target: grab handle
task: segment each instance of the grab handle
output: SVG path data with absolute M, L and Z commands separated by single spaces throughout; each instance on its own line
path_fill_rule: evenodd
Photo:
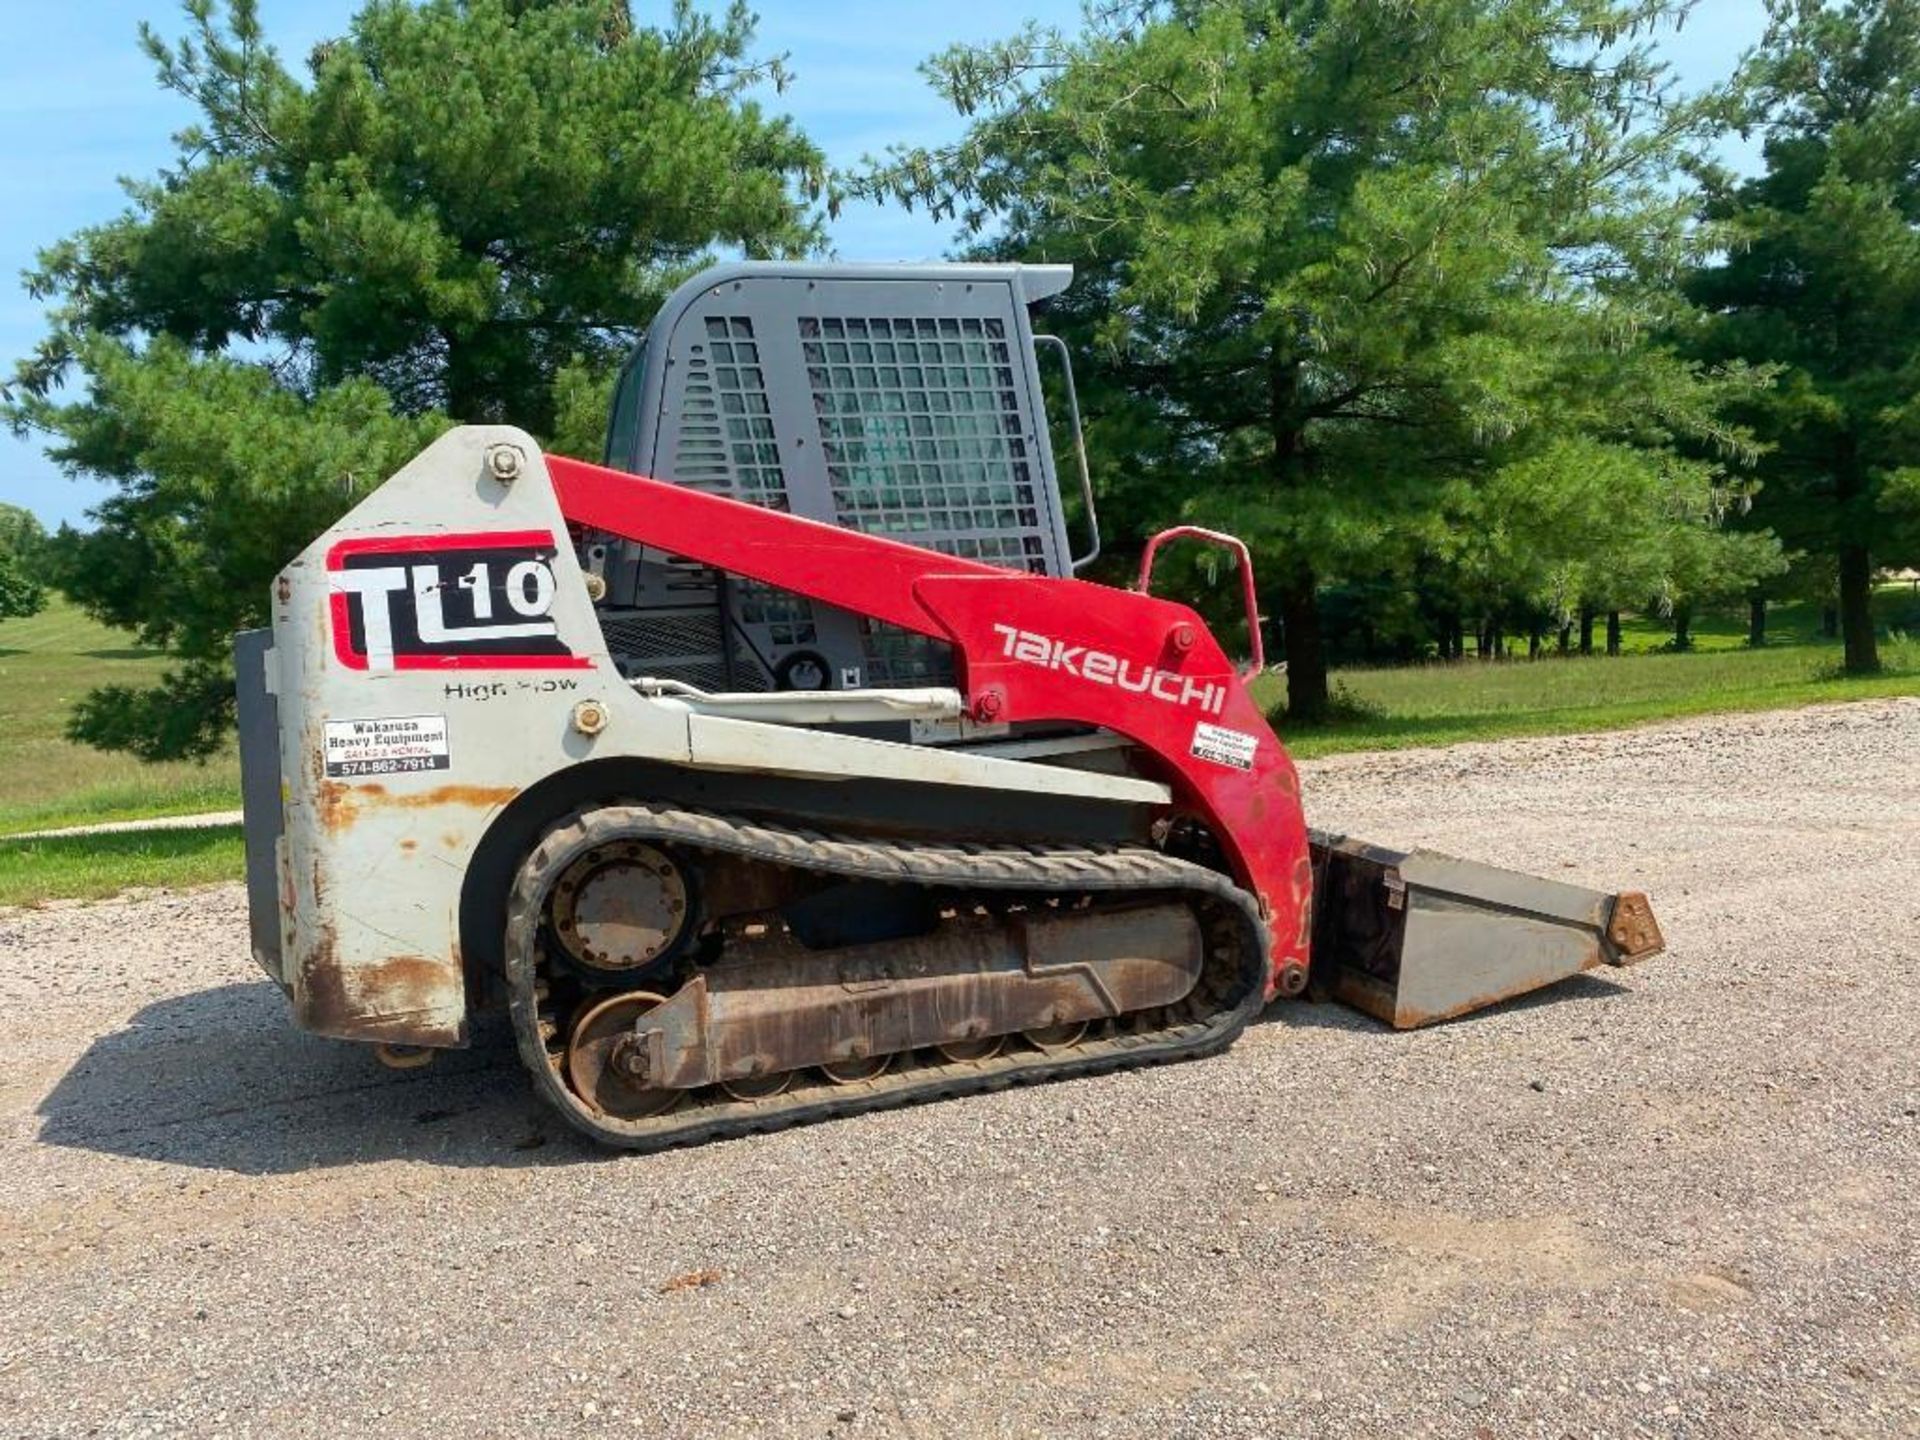
M 1149 593 L 1156 554 L 1163 543 L 1184 539 L 1192 539 L 1232 551 L 1237 557 L 1242 577 L 1243 600 L 1248 622 L 1251 651 L 1249 663 L 1241 672 L 1244 677 L 1258 676 L 1264 669 L 1264 649 L 1261 634 L 1251 553 L 1244 541 L 1232 535 L 1195 526 L 1184 525 L 1170 528 L 1155 534 L 1147 543 L 1142 555 L 1137 589 L 1142 593 Z
M 1101 552 L 1101 540 L 1088 459 L 1069 348 L 1060 337 L 1046 334 L 1036 334 L 1032 337 L 1036 347 L 1046 345 L 1057 349 L 1062 366 L 1069 412 L 1073 433 L 1080 488 L 1091 538 L 1091 547 L 1085 554 L 1070 557 L 1070 570 L 1076 574 L 1097 559 Z

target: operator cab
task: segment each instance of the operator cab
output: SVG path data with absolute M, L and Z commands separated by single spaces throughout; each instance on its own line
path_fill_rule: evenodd
M 1037 352 L 1052 348 L 1062 361 L 1086 522 L 1094 515 L 1065 344 L 1032 331 L 1029 309 L 1068 286 L 1071 266 L 1006 264 L 848 265 L 766 262 L 716 266 L 679 288 L 622 369 L 611 413 L 604 461 L 611 467 L 959 556 L 1044 575 L 1068 576 L 1098 554 L 1097 534 L 1073 553 L 1041 385 Z M 581 566 L 604 584 L 598 618 L 616 662 L 635 685 L 722 712 L 746 708 L 793 722 L 938 743 L 1006 735 L 1006 727 L 977 727 L 949 713 L 954 674 L 947 645 L 611 536 L 587 535 L 580 545 Z M 873 691 L 883 717 L 849 719 L 859 708 L 803 696 Z M 758 707 L 738 697 L 785 691 L 790 702 Z

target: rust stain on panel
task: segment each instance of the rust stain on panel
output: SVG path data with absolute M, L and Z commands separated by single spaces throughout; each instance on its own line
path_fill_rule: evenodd
M 443 1018 L 464 1013 L 464 984 L 458 955 L 443 961 L 420 955 L 396 955 L 372 965 L 347 967 L 339 962 L 336 934 L 326 926 L 302 967 L 297 993 L 297 1019 L 304 1028 L 339 1037 L 402 1044 L 442 1046 L 462 1044 L 461 1023 Z
M 355 787 L 336 781 L 322 781 L 316 789 L 316 808 L 321 828 L 328 833 L 336 833 L 350 826 L 359 817 L 360 805 L 356 798 Z
M 448 784 L 417 793 L 395 795 L 387 798 L 384 803 L 399 808 L 424 808 L 442 806 L 461 806 L 489 810 L 505 805 L 521 793 L 518 786 L 499 786 L 493 787 L 464 784 Z
M 394 793 L 381 783 L 364 783 L 352 785 L 337 781 L 323 781 L 316 789 L 316 805 L 322 829 L 337 834 L 355 824 L 366 811 L 378 808 L 408 810 L 448 807 L 465 807 L 487 812 L 505 805 L 521 792 L 518 786 L 483 786 L 451 783 L 420 792 Z

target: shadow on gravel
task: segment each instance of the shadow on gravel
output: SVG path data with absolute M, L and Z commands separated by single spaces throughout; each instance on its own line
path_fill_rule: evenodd
M 397 1071 L 381 1066 L 368 1046 L 319 1038 L 293 1029 L 279 988 L 265 982 L 230 985 L 158 1002 L 138 1012 L 124 1028 L 96 1040 L 39 1105 L 41 1141 L 64 1147 L 247 1174 L 278 1174 L 397 1158 L 454 1166 L 510 1167 L 584 1160 L 598 1154 L 540 1106 L 529 1087 L 504 1024 L 482 1029 L 470 1050 L 445 1052 L 423 1070 Z
M 246 1174 L 280 1174 L 399 1158 L 457 1167 L 517 1167 L 608 1158 L 550 1114 L 532 1095 L 503 1021 L 481 1027 L 470 1050 L 445 1052 L 424 1070 L 394 1071 L 381 1066 L 367 1046 L 316 1037 L 293 1029 L 279 988 L 263 982 L 229 985 L 157 1002 L 136 1013 L 123 1029 L 97 1039 L 38 1106 L 41 1142 L 81 1150 Z M 1535 1007 L 1624 996 L 1626 988 L 1603 977 L 1583 975 L 1448 1024 L 1471 1024 Z M 1333 1002 L 1273 1005 L 1256 1021 L 1355 1031 L 1384 1031 L 1381 1023 Z

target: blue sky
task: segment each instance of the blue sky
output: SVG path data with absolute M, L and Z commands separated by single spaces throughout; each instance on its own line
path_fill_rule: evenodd
M 168 136 L 189 118 L 184 104 L 158 90 L 136 44 L 136 25 L 145 17 L 171 36 L 184 29 L 174 0 L 0 0 L 0 191 L 9 202 L 0 213 L 0 319 L 0 365 L 27 353 L 43 331 L 39 306 L 12 278 L 32 264 L 36 250 L 82 226 L 108 219 L 124 207 L 117 176 L 149 177 L 172 156 Z M 760 34 L 764 50 L 788 53 L 796 81 L 780 100 L 835 163 L 847 164 L 894 141 L 929 143 L 957 134 L 958 123 L 929 91 L 915 66 L 953 41 L 986 40 L 1015 32 L 1028 18 L 1070 25 L 1079 13 L 1078 0 L 974 0 L 960 8 L 893 0 L 762 0 Z M 1694 88 L 1718 80 L 1759 36 L 1765 18 L 1761 0 L 1703 0 L 1682 32 L 1665 46 L 1681 82 Z M 41 453 L 37 442 L 0 435 L 0 499 L 27 506 L 49 524 L 83 521 L 84 511 L 108 493 L 100 484 L 64 477 Z M 844 259 L 900 260 L 938 257 L 952 240 L 948 228 L 894 209 L 851 207 L 834 226 L 833 241 Z M 342 30 L 358 0 L 261 0 L 268 33 L 285 56 L 301 57 L 317 40 Z M 636 17 L 644 20 L 665 6 L 635 0 Z

